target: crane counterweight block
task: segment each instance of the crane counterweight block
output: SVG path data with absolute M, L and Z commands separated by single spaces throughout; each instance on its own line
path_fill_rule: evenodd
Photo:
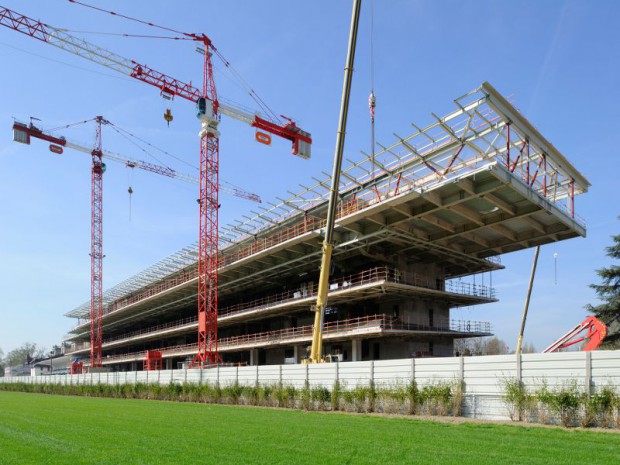
M 15 121 L 13 125 L 13 140 L 30 146 L 30 139 L 33 137 L 64 147 L 66 145 L 66 141 L 64 138 L 56 137 L 45 133 L 33 125 L 32 124 L 28 125 L 27 124 Z
M 308 160 L 311 156 L 311 147 L 312 141 L 310 133 L 301 130 L 294 122 L 290 121 L 283 125 L 279 125 L 270 121 L 264 119 L 256 115 L 252 126 L 288 140 L 292 142 L 292 154 Z

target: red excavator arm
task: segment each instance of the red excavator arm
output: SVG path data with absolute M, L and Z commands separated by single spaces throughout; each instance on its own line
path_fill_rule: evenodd
M 594 316 L 590 316 L 582 322 L 553 343 L 542 352 L 545 353 L 554 352 L 581 342 L 585 340 L 586 342 L 582 349 L 584 351 L 589 351 L 597 349 L 607 335 L 607 326 Z M 584 336 L 578 337 L 585 329 L 588 333 Z

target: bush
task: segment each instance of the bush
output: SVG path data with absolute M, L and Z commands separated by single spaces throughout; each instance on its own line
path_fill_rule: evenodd
M 341 384 L 337 379 L 334 384 L 332 389 L 331 396 L 331 410 L 334 411 L 338 411 L 340 408 L 340 403 L 342 391 Z
M 451 383 L 439 381 L 430 384 L 423 387 L 420 393 L 420 404 L 425 414 L 445 416 L 451 412 L 453 395 Z
M 318 386 L 320 387 L 315 387 L 311 389 L 311 399 L 318 410 L 326 410 L 326 405 L 330 403 L 331 397 L 331 393 L 328 388 L 322 386 Z
M 581 406 L 583 394 L 579 392 L 575 381 L 574 382 L 561 387 L 553 392 L 551 405 L 553 410 L 558 416 L 563 426 L 567 427 L 573 425 L 577 417 L 577 413 L 580 406 Z
M 527 403 L 527 399 L 528 395 L 522 382 L 515 378 L 505 378 L 500 381 L 504 392 L 502 398 L 507 407 L 510 419 L 514 421 L 518 421 L 523 419 L 525 410 Z

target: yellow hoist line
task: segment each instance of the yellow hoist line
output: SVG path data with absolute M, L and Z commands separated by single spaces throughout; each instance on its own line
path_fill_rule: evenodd
M 322 333 L 325 307 L 327 303 L 329 277 L 333 247 L 333 234 L 338 196 L 339 184 L 345 139 L 351 86 L 361 4 L 361 0 L 354 0 L 352 14 L 346 63 L 344 71 L 344 80 L 334 160 L 325 234 L 322 250 L 322 257 L 316 305 L 312 309 L 315 313 L 312 343 L 310 358 L 304 363 L 323 363 L 322 348 Z

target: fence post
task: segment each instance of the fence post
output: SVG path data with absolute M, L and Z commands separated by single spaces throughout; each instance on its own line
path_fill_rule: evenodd
M 279 386 L 282 387 L 282 366 L 280 363 L 279 368 Z
M 187 384 L 187 367 L 185 367 L 184 370 L 184 384 Z
M 415 358 L 412 357 L 411 360 L 411 381 L 412 385 L 414 383 L 416 378 L 415 373 Z
M 588 396 L 592 396 L 592 381 L 591 377 L 592 373 L 591 366 L 591 358 L 592 354 L 590 351 L 586 351 L 585 354 L 585 392 Z
M 217 365 L 216 370 L 217 370 L 216 374 L 217 378 L 217 384 L 219 387 L 220 383 L 220 367 L 221 366 Z
M 200 369 L 199 384 L 201 384 L 202 386 L 203 380 L 203 374 L 204 370 L 202 369 Z
M 464 357 L 462 354 L 459 358 L 459 376 L 461 384 L 464 385 Z
M 516 377 L 519 384 L 521 383 L 522 379 L 522 357 L 521 353 L 517 353 L 519 354 L 516 354 L 516 373 L 517 373 Z
M 236 385 L 239 385 L 239 365 L 237 365 L 236 368 Z
M 306 364 L 305 367 L 306 367 L 305 374 L 305 384 L 307 388 L 309 385 L 309 370 L 310 364 Z
M 256 368 L 255 385 L 258 386 L 259 382 L 259 366 L 257 363 Z
M 335 377 L 335 383 L 339 383 L 339 361 L 336 362 Z
M 370 377 L 369 384 L 374 384 L 374 360 L 371 360 L 370 363 Z

